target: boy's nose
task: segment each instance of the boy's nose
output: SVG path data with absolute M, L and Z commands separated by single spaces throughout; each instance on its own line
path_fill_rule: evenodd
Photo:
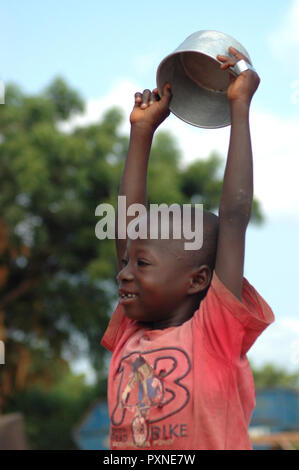
M 134 279 L 134 277 L 132 271 L 128 268 L 129 264 L 123 268 L 118 274 L 116 278 L 118 283 L 122 282 L 123 281 L 130 281 Z

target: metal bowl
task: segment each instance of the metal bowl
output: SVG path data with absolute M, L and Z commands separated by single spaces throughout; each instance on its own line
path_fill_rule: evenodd
M 218 54 L 231 56 L 228 48 L 232 46 L 241 52 L 251 61 L 250 57 L 247 51 L 240 43 L 230 36 L 217 31 L 203 30 L 192 34 L 172 53 L 165 58 L 159 65 L 156 78 L 158 91 L 161 97 L 163 86 L 168 81 L 172 87 L 172 99 L 170 105 L 170 109 L 177 117 L 194 126 L 205 128 L 218 128 L 227 126 L 231 124 L 230 108 L 227 96 L 227 89 L 230 83 L 229 78 L 230 72 L 221 70 L 220 66 L 221 62 L 216 59 Z

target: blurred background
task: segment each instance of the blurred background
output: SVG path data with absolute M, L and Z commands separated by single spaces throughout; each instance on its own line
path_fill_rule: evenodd
M 113 2 L 56 0 L 50 2 L 2 0 L 0 77 L 5 103 L 0 105 L 0 448 L 58 449 L 107 448 L 108 423 L 106 391 L 110 355 L 101 347 L 100 341 L 116 303 L 116 262 L 113 240 L 99 241 L 95 235 L 95 208 L 102 203 L 116 204 L 119 181 L 128 146 L 129 118 L 136 91 L 156 87 L 156 71 L 160 62 L 193 32 L 204 29 L 215 29 L 235 37 L 249 52 L 261 79 L 261 84 L 252 104 L 251 123 L 254 156 L 255 198 L 251 223 L 247 233 L 245 276 L 273 308 L 276 320 L 253 346 L 248 356 L 253 369 L 257 393 L 257 407 L 251 424 L 251 434 L 256 447 L 299 448 L 299 391 L 299 279 L 298 268 L 299 196 L 298 184 L 299 80 L 299 0 L 276 0 L 269 5 L 256 0 L 241 3 L 216 0 L 212 3 L 194 1 Z M 149 174 L 149 202 L 202 202 L 207 209 L 217 211 L 230 129 L 208 130 L 195 128 L 171 115 L 158 131 L 153 144 Z

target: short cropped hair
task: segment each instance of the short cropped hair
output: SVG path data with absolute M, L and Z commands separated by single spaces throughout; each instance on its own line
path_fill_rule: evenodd
M 183 206 L 180 206 L 179 216 L 169 211 L 169 239 L 165 240 L 162 236 L 161 218 L 158 219 L 157 233 L 158 239 L 165 244 L 165 248 L 173 253 L 180 261 L 185 263 L 190 267 L 199 267 L 203 265 L 208 265 L 212 271 L 214 270 L 216 258 L 218 233 L 218 225 L 219 219 L 215 214 L 207 210 L 203 210 L 203 243 L 201 248 L 196 250 L 189 250 L 185 249 L 185 244 L 191 242 L 184 237 L 183 222 L 182 210 Z M 191 206 L 190 218 L 192 231 L 194 231 L 196 227 L 196 208 Z M 180 232 L 183 236 L 179 239 L 174 238 L 175 225 L 180 223 Z M 150 228 L 151 218 L 148 210 L 146 215 L 147 223 L 147 236 L 150 237 Z M 143 216 L 137 217 L 141 221 Z

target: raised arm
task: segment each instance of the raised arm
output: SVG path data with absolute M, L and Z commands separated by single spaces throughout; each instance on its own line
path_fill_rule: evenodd
M 258 75 L 252 70 L 243 71 L 237 78 L 232 76 L 230 85 L 228 89 L 228 97 L 231 109 L 231 131 L 228 155 L 224 177 L 222 193 L 219 210 L 219 232 L 215 271 L 218 277 L 229 290 L 240 300 L 242 291 L 244 263 L 245 243 L 246 230 L 250 219 L 253 196 L 253 167 L 249 120 L 249 111 L 251 100 L 260 82 Z M 234 49 L 229 48 L 235 59 L 224 56 L 218 56 L 219 60 L 224 63 L 220 67 L 224 70 L 235 65 L 238 60 L 244 59 L 250 63 L 246 57 Z
M 157 88 L 151 92 L 148 88 L 142 93 L 136 93 L 134 107 L 130 116 L 131 129 L 129 147 L 120 185 L 119 196 L 126 196 L 126 208 L 132 204 L 137 203 L 147 205 L 147 174 L 148 164 L 151 146 L 154 133 L 158 127 L 170 114 L 169 108 L 169 104 L 171 97 L 170 84 L 164 84 L 162 99 L 159 97 Z M 119 269 L 121 266 L 121 260 L 125 251 L 127 239 L 119 239 L 116 235 L 116 246 Z M 127 226 L 132 218 L 127 217 Z

